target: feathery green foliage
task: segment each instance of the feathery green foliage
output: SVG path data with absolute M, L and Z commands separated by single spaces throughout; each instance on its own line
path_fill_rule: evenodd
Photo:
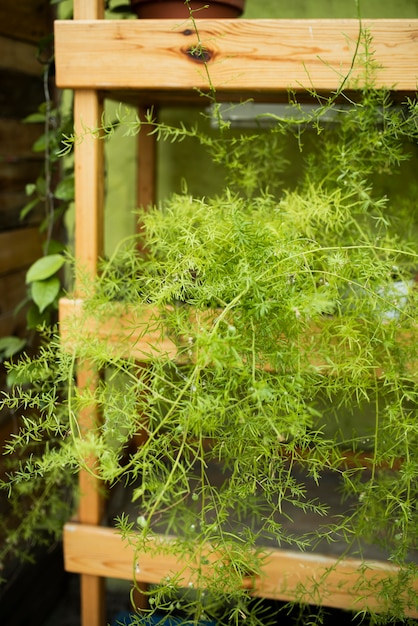
M 131 509 L 118 517 L 120 532 L 139 552 L 149 550 L 175 554 L 185 567 L 149 591 L 150 610 L 177 611 L 179 588 L 191 587 L 180 605 L 188 624 L 215 618 L 219 623 L 256 625 L 267 622 L 260 605 L 251 597 L 251 581 L 260 573 L 269 546 L 309 550 L 327 543 L 343 544 L 342 553 L 361 557 L 368 544 L 379 545 L 400 572 L 372 589 L 381 599 L 382 615 L 370 615 L 370 623 L 401 618 L 418 602 L 413 585 L 417 567 L 411 556 L 417 546 L 418 437 L 416 368 L 417 358 L 417 294 L 413 284 L 418 258 L 416 205 L 406 189 L 403 199 L 387 196 L 385 182 L 417 148 L 418 110 L 416 102 L 407 102 L 401 110 L 392 106 L 389 92 L 374 89 L 368 78 L 358 101 L 340 111 L 338 125 L 322 124 L 321 115 L 330 108 L 327 101 L 311 119 L 300 122 L 277 119 L 270 130 L 236 137 L 224 124 L 217 140 L 197 129 L 154 127 L 163 140 L 194 136 L 206 145 L 213 159 L 225 166 L 230 182 L 221 196 L 194 198 L 185 191 L 160 206 L 139 213 L 140 234 L 121 244 L 111 259 L 104 260 L 95 284 L 85 283 L 84 314 L 69 328 L 66 341 L 49 340 L 38 359 L 10 365 L 11 392 L 2 402 L 23 412 L 22 429 L 7 448 L 13 458 L 23 457 L 1 486 L 19 495 L 40 476 L 51 486 L 58 477 L 85 468 L 111 487 L 128 486 L 132 495 Z M 315 147 L 305 158 L 296 184 L 285 188 L 287 137 L 300 137 L 302 130 Z M 337 477 L 348 513 L 335 517 L 327 501 L 310 495 L 310 485 L 319 485 L 329 477 Z M 143 322 L 127 329 L 118 344 L 95 330 L 104 322 L 117 325 L 121 313 Z M 95 389 L 75 387 L 76 365 L 81 362 L 104 374 Z M 82 432 L 77 419 L 81 409 L 95 405 L 103 416 L 95 431 Z M 322 590 L 313 586 L 299 591 L 301 602 L 317 602 Z M 292 520 L 302 514 L 315 525 L 300 534 Z M 364 581 L 357 590 L 359 600 L 370 591 Z M 143 346 L 151 331 L 153 337 L 148 356 Z M 134 435 L 143 442 L 134 450 L 130 444 Z M 86 462 L 92 455 L 97 459 L 93 469 Z M 354 416 L 348 429 L 342 416 Z

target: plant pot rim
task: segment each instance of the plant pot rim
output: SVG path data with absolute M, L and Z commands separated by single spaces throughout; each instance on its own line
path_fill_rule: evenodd
M 187 10 L 183 0 L 131 0 L 131 6 L 133 11 L 137 13 L 138 18 L 178 18 L 184 18 Z M 209 7 L 197 12 L 195 16 L 199 18 L 206 17 L 210 18 L 235 17 L 239 17 L 243 13 L 245 5 L 245 0 L 206 0 L 191 0 L 191 9 L 196 8 L 196 4 Z

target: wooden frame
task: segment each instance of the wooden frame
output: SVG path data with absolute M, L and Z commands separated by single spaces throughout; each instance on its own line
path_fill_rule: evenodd
M 197 42 L 192 23 L 169 20 L 125 21 L 103 21 L 103 3 L 99 0 L 74 0 L 74 21 L 59 21 L 55 23 L 56 79 L 58 87 L 75 89 L 76 130 L 86 139 L 76 143 L 75 158 L 76 193 L 76 254 L 79 265 L 90 274 L 97 272 L 97 260 L 103 245 L 103 163 L 102 142 L 95 140 L 87 131 L 100 126 L 103 94 L 134 101 L 142 107 L 167 101 L 199 100 L 197 89 L 207 90 L 209 85 L 202 62 L 192 51 Z M 199 33 L 204 45 L 212 82 L 220 98 L 246 98 L 278 100 L 287 98 L 288 88 L 301 93 L 313 86 L 318 92 L 335 92 L 350 69 L 359 33 L 359 22 L 354 20 L 204 20 L 199 22 Z M 78 521 L 66 525 L 64 535 L 65 564 L 68 570 L 82 575 L 82 626 L 104 626 L 104 577 L 134 578 L 137 557 L 114 530 L 101 527 L 102 503 L 97 484 L 84 472 L 80 472 L 81 496 Z M 297 583 L 308 585 L 320 580 L 330 567 L 322 597 L 317 600 L 329 606 L 355 609 L 378 608 L 376 598 L 370 593 L 357 603 L 358 591 L 352 592 L 364 571 L 364 562 L 346 559 L 341 560 L 280 550 L 270 552 L 262 578 L 256 582 L 255 595 L 288 600 L 295 597 Z M 415 93 L 417 86 L 418 20 L 366 20 L 362 26 L 372 34 L 376 62 L 381 66 L 376 77 L 376 86 L 385 86 L 402 95 Z M 170 560 L 141 555 L 137 579 L 154 583 L 177 566 Z M 153 147 L 147 138 L 149 154 L 139 177 L 138 189 L 148 201 L 153 195 Z M 371 562 L 366 567 L 369 582 L 398 571 L 388 564 Z M 97 375 L 86 363 L 79 371 L 79 385 L 93 384 Z M 100 417 L 93 408 L 81 417 L 81 428 L 94 427 Z M 61 303 L 61 323 L 79 306 L 67 300 Z M 356 72 L 344 86 L 354 89 Z M 411 610 L 411 615 L 418 616 L 418 610 Z
M 343 79 L 350 70 L 360 31 L 359 22 L 354 20 L 204 20 L 199 22 L 199 35 L 204 46 L 212 83 L 219 95 L 239 97 L 263 97 L 285 93 L 290 89 L 302 92 L 313 87 L 318 91 L 332 92 L 338 89 Z M 56 23 L 57 86 L 64 88 L 110 90 L 133 90 L 156 97 L 197 97 L 196 88 L 204 90 L 209 86 L 203 63 L 191 53 L 198 41 L 190 23 L 180 23 L 174 20 L 111 21 L 62 21 Z M 384 86 L 400 91 L 415 91 L 417 87 L 418 20 L 366 20 L 361 27 L 372 35 L 376 61 L 381 67 L 376 77 L 376 86 Z
M 264 564 L 262 575 L 247 581 L 243 581 L 244 586 L 251 588 L 255 596 L 286 601 L 297 598 L 310 603 L 316 601 L 330 607 L 350 609 L 354 611 L 369 610 L 385 610 L 383 603 L 369 592 L 384 578 L 396 576 L 398 568 L 386 562 L 345 558 L 340 560 L 327 556 L 296 552 L 289 550 L 271 550 Z M 71 572 L 130 580 L 146 581 L 150 583 L 159 583 L 164 578 L 181 571 L 185 588 L 193 579 L 193 572 L 184 562 L 180 562 L 175 556 L 166 553 L 161 556 L 161 543 L 170 542 L 170 537 L 161 538 L 158 549 L 153 556 L 151 549 L 144 553 L 135 551 L 132 545 L 122 544 L 120 535 L 115 529 L 68 522 L 64 530 L 65 562 L 67 570 Z M 417 611 L 411 611 L 411 615 L 416 616 Z M 320 594 L 317 588 L 320 582 Z

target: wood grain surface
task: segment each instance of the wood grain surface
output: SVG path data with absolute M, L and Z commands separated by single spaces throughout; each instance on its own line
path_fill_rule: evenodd
M 301 589 L 305 589 L 305 600 L 331 607 L 358 610 L 374 608 L 382 612 L 385 607 L 375 593 L 380 581 L 397 575 L 399 570 L 394 566 L 385 562 L 326 557 L 319 554 L 305 553 L 279 549 L 268 551 L 261 574 L 243 581 L 244 587 L 250 587 L 255 596 L 281 600 L 293 600 L 301 596 Z M 156 536 L 152 541 L 156 545 L 145 552 L 137 551 L 132 543 L 124 542 L 119 532 L 114 529 L 71 522 L 66 524 L 64 531 L 64 558 L 67 571 L 104 577 L 159 583 L 167 576 L 179 575 L 184 588 L 194 581 L 194 567 L 170 552 L 170 537 Z M 409 614 L 418 617 L 418 609 L 411 608 Z M 418 579 L 414 585 L 418 590 Z M 202 558 L 208 555 L 201 553 Z
M 213 85 L 220 92 L 234 91 L 238 94 L 277 93 L 289 90 L 304 91 L 314 86 L 319 92 L 336 90 L 350 69 L 358 40 L 360 26 L 357 20 L 325 20 L 321 19 L 279 20 L 207 20 L 199 24 L 199 32 Z M 208 79 L 202 59 L 193 51 L 198 43 L 192 24 L 173 20 L 141 20 L 131 21 L 87 20 L 81 21 L 59 21 L 55 23 L 57 81 L 59 87 L 78 88 L 156 90 L 170 90 L 171 96 L 176 93 L 186 93 L 196 88 L 208 89 Z M 415 91 L 417 87 L 418 20 L 365 20 L 362 27 L 371 33 L 375 61 L 379 66 L 376 76 L 376 85 L 403 91 Z M 358 77 L 361 67 L 352 75 Z

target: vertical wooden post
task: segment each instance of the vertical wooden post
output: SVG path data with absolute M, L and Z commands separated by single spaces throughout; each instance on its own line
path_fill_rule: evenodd
M 148 132 L 145 126 L 138 135 L 137 146 L 137 175 L 136 198 L 138 207 L 146 208 L 150 205 L 154 204 L 156 200 L 156 135 Z M 133 601 L 136 608 L 141 609 L 149 608 L 148 601 L 148 597 L 146 593 L 142 593 L 148 591 L 148 584 L 145 582 L 137 581 L 133 594 Z M 147 107 L 141 104 L 138 108 L 138 115 L 140 120 L 144 122 L 146 118 Z M 143 444 L 143 435 L 134 437 L 133 444 L 139 446 Z M 141 247 L 141 252 L 145 254 L 145 250 Z M 140 229 L 140 224 L 138 224 L 136 229 Z
M 96 274 L 98 258 L 103 254 L 103 241 L 104 237 L 103 228 L 103 141 L 99 139 L 95 131 L 101 123 L 103 108 L 101 98 L 96 90 L 76 90 L 74 96 L 74 113 L 76 141 L 75 148 L 75 254 L 79 271 L 78 280 L 76 290 L 82 296 L 82 278 L 84 272 L 89 279 Z
M 73 16 L 75 20 L 104 19 L 104 0 L 73 0 Z
M 98 93 L 90 90 L 75 92 L 74 110 L 75 114 L 75 131 L 78 136 L 75 151 L 75 249 L 78 269 L 76 291 L 79 296 L 83 294 L 83 273 L 90 279 L 97 271 L 97 261 L 103 250 L 103 142 L 90 133 L 91 129 L 96 129 L 101 120 L 102 106 Z M 81 574 L 81 626 L 105 626 L 105 603 L 104 578 Z M 81 470 L 79 474 L 80 495 L 78 516 L 80 522 L 96 525 L 101 523 L 103 508 L 99 482 L 86 470 Z M 94 388 L 98 384 L 99 374 L 89 362 L 78 363 L 77 376 L 77 383 L 80 389 Z M 78 414 L 80 431 L 84 433 L 97 427 L 100 417 L 97 408 L 93 405 Z M 90 458 L 85 460 L 93 472 L 95 467 L 95 458 Z
M 102 113 L 102 105 L 98 93 L 92 90 L 75 91 L 74 100 L 75 128 L 77 139 L 75 150 L 75 252 L 77 263 L 77 278 L 76 291 L 78 295 L 83 295 L 83 275 L 92 278 L 97 271 L 98 259 L 103 250 L 103 142 L 90 132 L 100 124 Z M 105 600 L 104 579 L 97 576 L 81 575 L 81 626 L 105 626 Z M 86 469 L 79 472 L 79 483 L 80 495 L 78 516 L 80 522 L 96 525 L 101 523 L 103 508 L 99 482 Z M 89 362 L 78 363 L 77 374 L 77 383 L 80 389 L 94 388 L 98 384 L 99 374 Z M 100 417 L 97 408 L 93 405 L 78 414 L 80 432 L 84 433 L 97 427 Z M 90 458 L 85 460 L 90 469 L 94 472 L 95 458 Z
M 98 92 L 94 90 L 75 90 L 74 99 L 74 114 L 76 139 L 75 152 L 75 252 L 78 268 L 76 291 L 82 295 L 82 276 L 84 272 L 89 279 L 96 274 L 98 260 L 103 252 L 104 229 L 103 224 L 103 190 L 104 164 L 103 143 L 93 131 L 99 127 L 102 118 L 103 104 Z M 101 577 L 82 574 L 81 579 L 81 626 L 105 626 L 105 580 Z M 80 522 L 96 525 L 100 524 L 103 512 L 102 499 L 98 482 L 87 470 L 81 470 L 79 477 L 80 496 L 78 516 Z M 74 20 L 104 18 L 104 0 L 74 0 Z M 83 363 L 78 366 L 77 384 L 82 389 L 97 386 L 99 374 L 89 363 Z M 81 433 L 97 427 L 100 418 L 96 406 L 91 406 L 78 416 Z M 95 458 L 90 458 L 85 460 L 90 469 L 94 470 Z
M 149 205 L 155 203 L 156 197 L 155 191 L 156 181 L 156 134 L 149 134 L 145 125 L 138 134 L 137 151 L 137 205 L 145 208 Z M 138 110 L 139 120 L 144 121 L 146 117 L 146 107 L 139 105 Z
M 102 486 L 97 479 L 93 475 L 96 469 L 96 461 L 95 457 L 90 457 L 84 460 L 88 469 L 79 471 L 79 479 L 80 497 L 78 509 L 78 518 L 80 522 L 93 525 L 98 525 L 101 523 L 103 514 L 103 499 Z M 99 382 L 99 375 L 97 371 L 88 364 L 78 364 L 77 379 L 77 384 L 80 390 L 86 389 L 87 390 L 91 389 L 93 393 Z M 78 419 L 81 436 L 97 426 L 100 419 L 96 406 L 93 405 L 79 412 Z

